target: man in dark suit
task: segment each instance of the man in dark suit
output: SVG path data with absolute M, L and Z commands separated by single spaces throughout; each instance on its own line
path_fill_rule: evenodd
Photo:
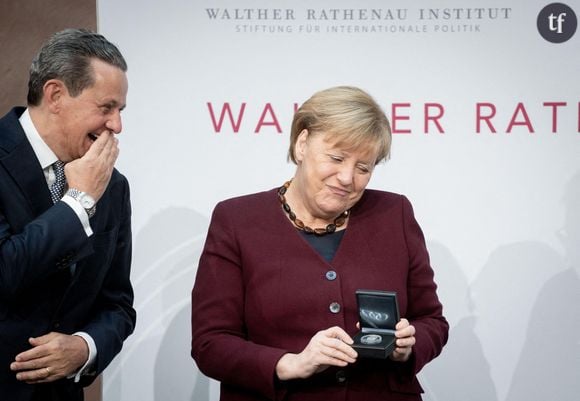
M 42 48 L 33 61 L 30 71 L 28 108 L 15 108 L 0 120 L 0 399 L 13 401 L 50 400 L 83 400 L 82 387 L 91 383 L 105 368 L 120 350 L 123 342 L 133 331 L 136 317 L 133 307 L 133 292 L 130 280 L 131 242 L 129 186 L 126 180 L 114 167 L 118 152 L 117 134 L 122 131 L 120 111 L 125 107 L 127 89 L 126 62 L 117 48 L 102 36 L 85 30 L 65 30 L 54 35 Z

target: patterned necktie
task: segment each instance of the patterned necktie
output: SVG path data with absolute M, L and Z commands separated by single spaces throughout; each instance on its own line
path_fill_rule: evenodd
M 65 183 L 66 185 L 66 180 L 64 172 L 64 167 L 65 163 L 59 160 L 53 163 L 52 167 L 56 177 L 55 181 L 50 188 L 51 197 L 53 202 L 54 203 L 58 202 L 62 197 L 64 193 Z

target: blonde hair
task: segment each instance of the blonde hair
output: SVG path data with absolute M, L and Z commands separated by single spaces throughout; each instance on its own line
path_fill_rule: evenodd
M 297 111 L 294 116 L 291 129 L 288 159 L 296 165 L 295 152 L 295 146 L 299 135 L 305 128 L 310 135 L 321 133 L 329 135 L 328 139 L 337 146 L 355 149 L 360 148 L 376 149 L 377 157 L 375 164 L 385 160 L 389 157 L 392 137 L 389 121 L 380 107 L 370 95 L 359 88 L 348 86 L 339 86 L 323 90 L 316 93 L 305 102 Z

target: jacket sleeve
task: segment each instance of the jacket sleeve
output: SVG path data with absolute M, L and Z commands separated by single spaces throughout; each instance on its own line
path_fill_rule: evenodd
M 257 344 L 248 340 L 245 328 L 244 294 L 245 290 L 244 279 L 244 268 L 241 264 L 241 250 L 236 239 L 235 228 L 228 217 L 228 212 L 236 212 L 228 210 L 227 204 L 221 203 L 216 206 L 211 221 L 204 249 L 200 258 L 197 274 L 192 293 L 192 355 L 201 371 L 208 376 L 218 380 L 224 384 L 243 388 L 266 396 L 270 399 L 276 399 L 280 392 L 275 383 L 275 367 L 278 361 L 287 351 Z
M 58 202 L 44 213 L 24 226 L 20 232 L 14 233 L 12 228 L 2 210 L 0 210 L 0 300 L 8 303 L 27 287 L 44 279 L 58 269 L 67 268 L 73 262 L 76 251 L 86 244 L 88 240 L 81 224 L 73 210 L 63 202 Z
M 407 318 L 416 330 L 416 343 L 409 363 L 413 373 L 417 373 L 430 361 L 439 355 L 448 338 L 448 324 L 442 313 L 442 307 L 436 292 L 437 287 L 434 281 L 434 273 L 431 267 L 423 233 L 416 220 L 410 203 L 407 198 L 402 196 L 403 223 L 404 231 L 409 260 L 409 271 L 407 281 L 407 295 L 408 299 L 407 312 Z
M 130 280 L 130 271 L 132 252 L 131 221 L 131 212 L 129 186 L 124 178 L 122 184 L 122 208 L 121 219 L 116 237 L 112 237 L 105 244 L 95 244 L 95 246 L 113 247 L 112 259 L 95 303 L 93 316 L 81 331 L 87 332 L 94 339 L 97 349 L 97 358 L 94 366 L 95 374 L 100 374 L 120 351 L 124 340 L 133 332 L 136 321 L 136 313 L 132 306 L 134 297 L 133 290 Z M 85 386 L 93 380 L 94 376 L 83 376 L 81 381 Z

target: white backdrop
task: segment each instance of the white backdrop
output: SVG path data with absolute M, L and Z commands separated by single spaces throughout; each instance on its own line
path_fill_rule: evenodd
M 564 43 L 552 44 L 541 37 L 535 23 L 546 1 L 441 0 L 437 1 L 333 1 L 201 0 L 129 1 L 99 0 L 98 5 L 98 30 L 119 46 L 129 62 L 130 85 L 118 166 L 132 185 L 134 240 L 133 283 L 136 291 L 137 329 L 104 376 L 104 401 L 218 400 L 218 384 L 200 375 L 190 357 L 189 298 L 211 211 L 218 200 L 279 186 L 292 175 L 293 167 L 285 161 L 293 109 L 317 90 L 340 84 L 360 86 L 371 93 L 384 108 L 396 127 L 391 161 L 376 168 L 370 187 L 407 194 L 428 241 L 445 314 L 451 324 L 450 341 L 443 354 L 420 373 L 426 400 L 576 400 L 580 390 L 580 211 L 580 51 L 580 32 Z M 579 14 L 580 6 L 576 0 L 567 3 Z M 425 128 L 425 107 L 431 119 Z

